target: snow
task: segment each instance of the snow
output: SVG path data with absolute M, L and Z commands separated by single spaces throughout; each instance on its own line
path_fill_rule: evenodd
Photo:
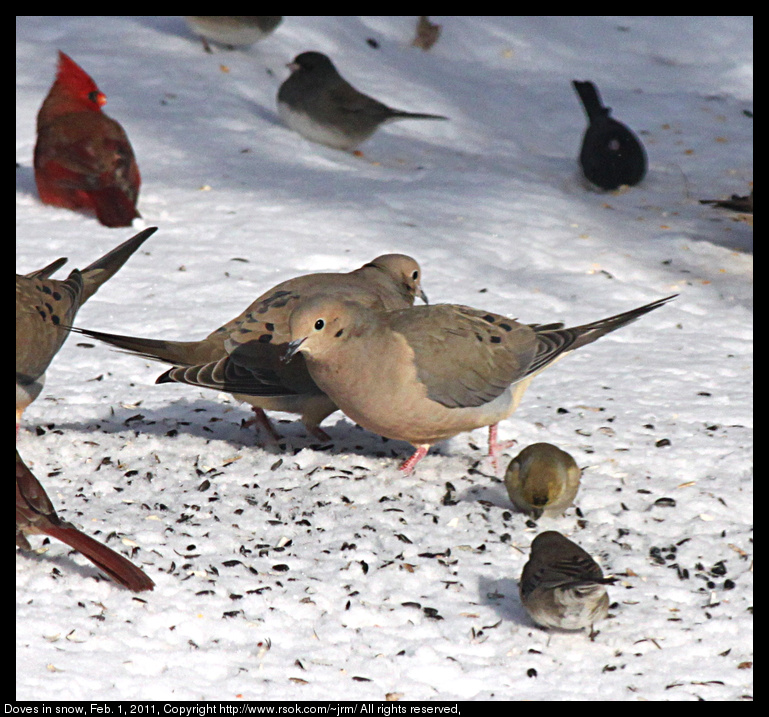
M 416 18 L 288 17 L 272 36 L 250 48 L 207 55 L 179 17 L 21 17 L 17 19 L 17 271 L 29 272 L 62 255 L 81 268 L 136 232 L 102 227 L 92 216 L 40 205 L 31 168 L 37 111 L 53 79 L 58 48 L 82 65 L 108 97 L 106 112 L 124 124 L 144 176 L 135 228 L 161 228 L 77 316 L 78 326 L 133 335 L 201 339 L 279 281 L 308 271 L 350 271 L 384 252 L 405 252 L 420 260 L 430 301 L 468 304 L 533 322 L 586 323 L 677 292 L 680 298 L 573 355 L 535 379 L 516 414 L 500 425 L 500 439 L 518 439 L 501 464 L 533 441 L 555 442 L 585 467 L 576 510 L 534 526 L 514 510 L 484 454 L 486 430 L 461 435 L 434 448 L 410 478 L 396 469 L 410 447 L 362 431 L 337 412 L 323 424 L 333 440 L 323 451 L 292 416 L 273 414 L 286 440 L 271 446 L 240 424 L 251 412 L 229 396 L 177 384 L 153 385 L 163 367 L 72 335 L 52 364 L 43 393 L 24 415 L 17 446 L 64 517 L 135 560 L 158 583 L 153 593 L 134 596 L 100 576 L 89 562 L 56 542 L 42 555 L 17 554 L 17 699 L 298 700 L 480 700 L 484 699 L 741 700 L 752 697 L 752 226 L 697 200 L 747 193 L 752 185 L 753 19 L 744 17 L 437 18 L 443 35 L 428 53 L 409 46 Z M 353 85 L 398 108 L 447 115 L 450 122 L 402 121 L 381 129 L 356 156 L 310 143 L 281 125 L 274 98 L 294 55 L 309 49 L 326 52 Z M 578 542 L 621 580 L 609 592 L 614 606 L 593 643 L 584 633 L 551 633 L 533 626 L 519 602 L 516 584 L 535 534 L 556 529 Z M 575 164 L 585 121 L 571 79 L 596 81 L 604 100 L 644 140 L 651 166 L 644 184 L 618 195 L 587 191 Z

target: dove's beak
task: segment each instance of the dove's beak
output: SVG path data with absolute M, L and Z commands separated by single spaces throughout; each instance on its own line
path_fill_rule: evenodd
M 289 343 L 287 348 L 281 359 L 285 363 L 291 360 L 297 352 L 304 341 L 306 337 L 299 339 L 295 340 Z
M 425 304 L 429 304 L 429 302 L 426 294 L 422 288 L 420 286 L 420 290 L 418 296 Z

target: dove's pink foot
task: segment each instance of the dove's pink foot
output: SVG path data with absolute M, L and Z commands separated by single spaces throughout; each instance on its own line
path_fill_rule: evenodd
M 421 445 L 412 456 L 405 461 L 399 468 L 406 475 L 410 475 L 418 462 L 427 455 L 430 445 Z
M 493 469 L 496 474 L 498 471 L 498 458 L 503 451 L 515 445 L 518 442 L 514 440 L 505 441 L 500 443 L 497 439 L 497 434 L 498 424 L 489 426 L 489 456 L 491 457 Z

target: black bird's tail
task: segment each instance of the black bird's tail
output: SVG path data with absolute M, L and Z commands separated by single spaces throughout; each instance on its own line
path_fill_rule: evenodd
M 610 115 L 611 108 L 605 107 L 602 102 L 596 86 L 591 81 L 580 81 L 574 80 L 572 83 L 582 103 L 590 122 Z
M 438 115 L 422 113 L 413 113 L 394 109 L 390 119 L 420 119 L 443 120 L 448 120 L 448 117 Z

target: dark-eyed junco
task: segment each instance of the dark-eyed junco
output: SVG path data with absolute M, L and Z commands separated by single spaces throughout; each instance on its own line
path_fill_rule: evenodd
M 211 52 L 206 41 L 211 40 L 230 47 L 250 45 L 262 39 L 273 32 L 282 20 L 282 16 L 183 16 L 192 31 L 200 36 L 207 52 Z
M 580 156 L 580 163 L 585 177 L 595 185 L 604 190 L 612 190 L 624 185 L 631 186 L 638 184 L 645 175 L 647 167 L 646 153 L 638 137 L 625 125 L 610 117 L 611 109 L 603 105 L 596 87 L 592 82 L 574 80 L 573 85 L 585 109 L 589 123 L 584 135 Z
M 608 615 L 609 600 L 605 585 L 616 582 L 616 578 L 604 578 L 601 569 L 588 553 L 576 544 L 556 531 L 546 531 L 538 535 L 531 544 L 530 558 L 524 567 L 519 584 L 519 591 L 522 603 L 533 621 L 541 626 L 569 630 L 591 629 L 594 623 Z
M 277 98 L 280 116 L 288 126 L 309 140 L 338 149 L 353 149 L 371 136 L 382 123 L 402 119 L 423 119 L 446 120 L 444 116 L 407 112 L 394 109 L 358 91 L 342 78 L 329 58 L 319 52 L 304 52 L 296 57 L 288 66 L 293 72 L 280 87 Z
M 581 471 L 570 454 L 549 443 L 536 443 L 526 447 L 510 462 L 505 475 L 505 484 L 511 500 L 519 510 L 537 518 L 543 515 L 549 517 L 561 515 L 573 502 L 579 488 Z

